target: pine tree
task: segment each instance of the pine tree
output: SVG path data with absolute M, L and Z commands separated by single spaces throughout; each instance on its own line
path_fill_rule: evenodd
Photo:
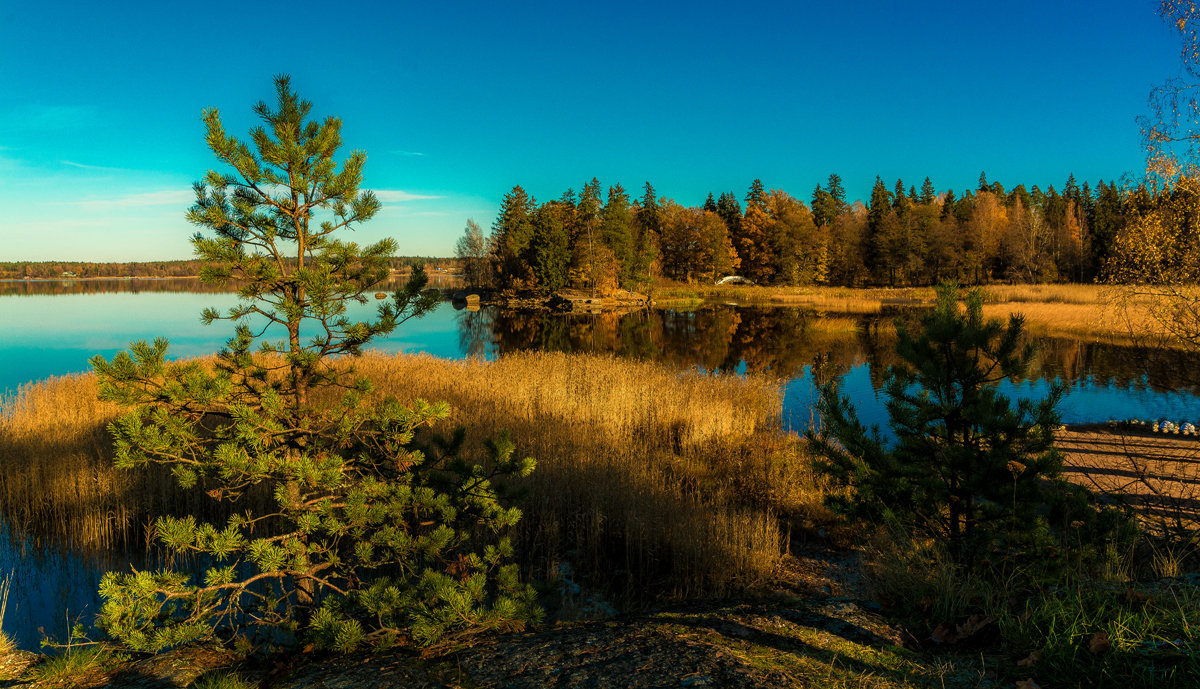
M 877 176 L 872 192 L 867 217 L 867 233 L 864 241 L 866 252 L 864 259 L 865 267 L 880 281 L 887 281 L 892 275 L 891 267 L 888 263 L 889 226 L 885 225 L 889 215 L 893 213 L 891 196 L 881 178 Z
M 496 475 L 524 475 L 533 469 L 532 460 L 517 460 L 507 440 L 493 444 L 487 470 L 458 456 L 458 442 L 436 440 L 427 427 L 448 414 L 447 405 L 421 402 L 410 408 L 372 394 L 372 383 L 354 373 L 353 358 L 369 341 L 434 308 L 438 296 L 423 294 L 424 273 L 418 268 L 405 288 L 361 322 L 347 311 L 385 280 L 395 244 L 389 239 L 363 248 L 337 237 L 375 215 L 381 205 L 372 192 L 360 190 L 365 153 L 355 151 L 338 167 L 341 120 L 309 121 L 311 105 L 294 95 L 287 77 L 276 78 L 277 108 L 260 102 L 254 109 L 264 124 L 251 132 L 252 146 L 226 135 L 216 109 L 204 112 L 208 145 L 231 172 L 211 172 L 195 186 L 196 200 L 186 217 L 201 229 L 192 240 L 208 284 L 238 285 L 239 303 L 224 313 L 207 308 L 203 321 L 232 320 L 236 332 L 213 362 L 167 362 L 167 341 L 137 342 L 110 361 L 93 358 L 103 397 L 131 408 L 110 426 L 120 468 L 166 465 L 184 489 L 201 488 L 220 503 L 235 503 L 225 524 L 207 523 L 191 516 L 157 518 L 153 534 L 168 553 L 202 563 L 203 572 L 145 571 L 105 574 L 100 588 L 105 601 L 99 623 L 108 634 L 137 651 L 153 651 L 211 636 L 262 627 L 275 642 L 297 633 L 324 647 L 346 651 L 365 641 L 428 643 L 457 628 L 507 625 L 535 616 L 532 590 L 518 583 L 507 539 L 488 539 L 520 518 L 517 509 L 503 507 L 491 482 Z
M 831 173 L 828 178 L 826 188 L 831 197 L 834 199 L 836 212 L 835 215 L 839 215 L 845 212 L 847 208 L 846 197 L 840 176 L 835 173 Z
M 919 202 L 924 205 L 932 205 L 936 199 L 936 193 L 929 177 L 927 176 L 924 180 L 920 193 Z
M 935 310 L 921 317 L 919 330 L 912 331 L 899 319 L 896 351 L 902 362 L 888 369 L 886 389 L 889 424 L 897 440 L 889 446 L 875 429 L 869 432 L 858 419 L 848 397 L 839 395 L 835 384 L 822 389 L 818 407 L 822 415 L 822 432 L 809 435 L 822 458 L 818 467 L 852 492 L 832 498 L 833 507 L 864 519 L 876 520 L 888 513 L 952 545 L 952 552 L 965 563 L 995 548 L 1010 548 L 1027 542 L 1043 527 L 1048 482 L 1059 479 L 1062 458 L 1053 446 L 1053 433 L 1059 419 L 1056 408 L 1066 389 L 1056 382 L 1043 400 L 1012 403 L 996 390 L 1001 380 L 1024 376 L 1034 356 L 1033 345 L 1022 345 L 1023 321 L 1014 315 L 1007 324 L 982 318 L 982 292 L 968 292 L 966 313 L 961 312 L 955 285 L 940 286 Z
M 813 193 L 812 202 L 813 221 L 817 227 L 832 228 L 838 217 L 844 211 L 843 204 L 829 190 L 823 189 L 819 183 Z
M 600 233 L 601 185 L 598 179 L 594 178 L 585 184 L 575 207 L 575 227 L 568 232 L 573 239 L 571 267 L 572 282 L 595 293 L 599 282 L 598 277 L 603 267 L 599 265 Z
M 631 284 L 646 283 L 651 279 L 651 268 L 657 258 L 656 250 L 663 227 L 663 218 L 664 212 L 660 204 L 653 186 L 647 181 L 644 186 L 643 196 L 636 208 L 634 231 L 634 251 L 631 266 Z
M 491 241 L 493 270 L 497 284 L 501 289 L 528 288 L 533 286 L 533 277 L 526 257 L 533 234 L 531 217 L 537 206 L 536 200 L 528 195 L 518 184 L 503 198 L 500 210 L 493 224 Z
M 528 254 L 528 261 L 532 268 L 538 290 L 544 293 L 552 293 L 566 286 L 569 281 L 568 271 L 571 254 L 568 235 L 563 220 L 564 213 L 560 209 L 559 202 L 551 202 L 538 208 L 532 216 L 533 236 Z
M 953 190 L 947 190 L 943 199 L 941 218 L 945 219 L 953 216 L 955 207 L 957 200 Z
M 635 281 L 635 245 L 633 231 L 633 216 L 628 195 L 620 183 L 609 187 L 607 200 L 601 212 L 600 233 L 604 244 L 616 258 L 618 281 L 623 288 L 631 288 Z

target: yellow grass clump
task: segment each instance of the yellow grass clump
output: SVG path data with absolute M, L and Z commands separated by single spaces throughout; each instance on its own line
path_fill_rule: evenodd
M 519 485 L 524 516 L 515 535 L 519 554 L 536 576 L 547 576 L 564 560 L 592 586 L 623 596 L 716 594 L 752 585 L 773 576 L 786 549 L 784 524 L 820 513 L 821 496 L 798 438 L 781 432 L 782 388 L 776 380 L 759 376 L 710 375 L 662 364 L 598 355 L 520 353 L 492 362 L 370 353 L 353 361 L 358 372 L 374 381 L 376 395 L 449 402 L 453 413 L 442 431 L 465 427 L 467 452 L 482 458 L 482 442 L 505 430 L 522 454 L 537 458 L 537 470 Z M 96 399 L 96 378 L 86 374 L 51 379 L 25 386 L 0 409 L 0 509 L 21 529 L 87 546 L 108 547 L 138 543 L 154 515 L 187 513 L 223 520 L 225 509 L 203 494 L 204 486 L 185 493 L 162 468 L 122 472 L 112 468 L 110 443 L 105 426 L 120 410 Z M 248 496 L 235 507 L 246 510 Z

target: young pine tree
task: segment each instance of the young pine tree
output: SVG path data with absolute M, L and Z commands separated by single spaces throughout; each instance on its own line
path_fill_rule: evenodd
M 183 488 L 203 487 L 215 501 L 237 501 L 237 512 L 222 525 L 193 518 L 159 517 L 153 531 L 163 549 L 203 566 L 203 572 L 139 571 L 104 575 L 101 628 L 133 650 L 154 651 L 213 635 L 261 627 L 307 636 L 320 645 L 346 651 L 364 641 L 428 643 L 459 627 L 509 624 L 536 615 L 530 590 L 517 582 L 507 540 L 489 537 L 520 518 L 517 509 L 503 507 L 491 481 L 497 474 L 520 475 L 533 470 L 532 460 L 515 460 L 509 442 L 494 443 L 488 470 L 457 457 L 457 443 L 433 438 L 436 451 L 415 444 L 424 427 L 447 416 L 447 405 L 419 402 L 410 408 L 372 395 L 371 382 L 354 374 L 353 358 L 366 343 L 434 307 L 437 295 L 422 295 L 423 270 L 365 321 L 351 315 L 348 306 L 362 302 L 388 274 L 387 258 L 396 248 L 390 239 L 363 248 L 339 238 L 380 209 L 374 194 L 359 190 L 365 154 L 355 151 L 338 167 L 341 120 L 309 121 L 310 104 L 294 95 L 287 77 L 276 78 L 278 106 L 260 103 L 253 109 L 264 123 L 251 132 L 252 145 L 226 135 L 216 109 L 204 112 L 208 145 L 231 172 L 211 172 L 195 186 L 196 202 L 186 217 L 203 230 L 192 238 L 207 283 L 237 286 L 240 302 L 224 314 L 206 309 L 204 321 L 233 320 L 236 332 L 213 362 L 167 362 L 167 341 L 139 342 L 110 361 L 93 358 L 103 397 L 130 407 L 112 426 L 118 467 L 166 464 Z
M 996 390 L 1001 379 L 1024 376 L 1034 353 L 1032 346 L 1021 344 L 1022 320 L 1014 315 L 1007 324 L 982 318 L 982 295 L 977 289 L 968 293 L 965 314 L 960 309 L 955 285 L 940 286 L 935 309 L 921 318 L 919 331 L 912 332 L 898 320 L 897 352 L 903 362 L 889 369 L 885 391 L 894 443 L 887 444 L 876 428 L 869 432 L 858 419 L 852 404 L 831 385 L 823 387 L 818 405 L 823 424 L 822 433 L 810 435 L 821 458 L 819 466 L 839 484 L 851 488 L 848 497 L 835 499 L 833 506 L 859 518 L 874 520 L 890 515 L 950 544 L 952 553 L 965 562 L 998 546 L 1018 547 L 1040 531 L 1050 483 L 1059 478 L 1062 459 L 1053 446 L 1053 433 L 1060 420 L 1055 408 L 1066 390 L 1057 382 L 1042 401 L 1022 400 L 1014 404 Z

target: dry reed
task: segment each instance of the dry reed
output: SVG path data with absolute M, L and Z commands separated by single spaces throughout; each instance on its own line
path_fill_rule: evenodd
M 382 391 L 404 400 L 418 398 L 447 400 L 454 410 L 450 423 L 467 428 L 475 444 L 506 429 L 517 444 L 519 452 L 536 457 L 539 466 L 528 481 L 520 539 L 527 552 L 551 570 L 559 559 L 569 559 L 574 569 L 609 578 L 595 584 L 630 596 L 647 587 L 681 595 L 719 592 L 770 577 L 782 552 L 778 516 L 808 502 L 811 496 L 797 497 L 807 483 L 794 473 L 806 471 L 807 464 L 780 432 L 781 392 L 775 381 L 761 377 L 715 376 L 681 371 L 662 364 L 595 355 L 586 356 L 524 352 L 489 363 L 478 360 L 445 361 L 423 356 L 367 355 L 356 364 Z
M 522 353 L 491 362 L 370 353 L 354 362 L 359 372 L 374 381 L 378 395 L 448 401 L 454 409 L 444 431 L 459 425 L 468 430 L 467 448 L 478 451 L 484 440 L 507 429 L 521 453 L 538 459 L 537 471 L 524 482 L 523 519 L 515 536 L 527 567 L 544 577 L 565 560 L 594 587 L 628 597 L 669 594 L 684 596 L 720 593 L 754 584 L 773 575 L 787 543 L 779 524 L 819 513 L 820 496 L 798 439 L 780 431 L 781 387 L 773 379 L 682 372 L 667 365 L 606 356 Z M 146 536 L 144 526 L 157 514 L 195 513 L 210 519 L 224 518 L 218 505 L 199 490 L 184 493 L 163 470 L 116 471 L 112 466 L 110 441 L 105 426 L 119 409 L 96 399 L 95 376 L 85 374 L 52 379 L 25 386 L 0 409 L 0 496 L 5 514 L 19 530 L 47 535 L 83 546 L 109 547 L 134 544 Z

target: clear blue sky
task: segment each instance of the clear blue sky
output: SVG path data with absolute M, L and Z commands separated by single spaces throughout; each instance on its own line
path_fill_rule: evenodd
M 700 204 L 708 192 L 744 194 L 754 177 L 808 202 L 814 186 L 837 171 L 851 199 L 867 197 L 875 175 L 919 186 L 927 174 L 938 190 L 972 188 L 983 170 L 992 182 L 1060 187 L 1071 172 L 1082 182 L 1141 174 L 1143 163 L 1136 123 L 1151 87 L 1178 73 L 1178 40 L 1156 15 L 1156 0 L 980 3 L 805 2 L 679 3 L 570 2 L 468 3 L 396 2 L 255 2 L 217 6 L 154 2 L 0 2 L 0 260 L 136 260 L 188 258 L 190 184 L 216 163 L 203 144 L 202 108 L 218 107 L 228 131 L 243 135 L 253 123 L 252 103 L 273 97 L 272 75 L 286 72 L 317 114 L 341 116 L 346 147 L 368 152 L 364 186 L 378 191 L 386 209 L 358 231 L 357 241 L 396 237 L 402 253 L 448 255 L 469 216 L 488 228 L 504 193 L 517 183 L 544 201 L 597 176 L 604 186 L 619 182 L 637 196 L 644 181 L 684 205 Z

